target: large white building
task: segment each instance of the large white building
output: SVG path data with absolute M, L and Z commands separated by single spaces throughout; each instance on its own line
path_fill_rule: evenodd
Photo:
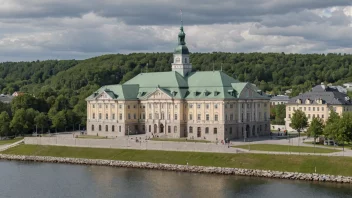
M 213 141 L 266 135 L 270 133 L 270 123 L 269 119 L 270 105 L 268 97 L 259 93 L 250 83 L 240 82 L 221 71 L 193 71 L 189 51 L 185 42 L 185 35 L 182 25 L 178 37 L 178 45 L 175 49 L 170 72 L 141 73 L 124 84 L 104 86 L 87 98 L 87 133 L 91 135 L 112 136 L 124 136 L 128 134 L 146 134 L 152 136 L 179 138 L 184 137 L 209 140 Z

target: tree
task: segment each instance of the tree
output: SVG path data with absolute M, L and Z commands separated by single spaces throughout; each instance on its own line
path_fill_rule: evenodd
M 308 119 L 304 112 L 300 110 L 295 110 L 291 118 L 291 122 L 290 126 L 294 129 L 300 134 L 301 131 L 308 126 Z
M 344 146 L 345 142 L 351 141 L 352 139 L 352 112 L 346 112 L 346 114 L 345 112 L 340 120 L 339 119 L 338 126 L 337 135 L 336 140 L 341 144 Z
M 42 112 L 40 113 L 36 116 L 34 120 L 36 125 L 42 129 L 41 131 L 42 133 L 44 132 L 44 128 L 47 128 L 48 126 L 49 119 L 47 115 L 44 113 Z
M 21 108 L 23 109 L 18 109 L 15 113 L 10 123 L 10 127 L 15 133 L 15 135 L 26 133 L 28 130 L 28 126 L 26 124 L 26 113 L 25 109 Z
M 67 123 L 66 116 L 66 115 L 65 111 L 61 111 L 59 112 L 53 117 L 52 121 L 52 125 L 56 130 L 57 132 L 57 129 L 61 129 L 65 127 Z
M 286 106 L 283 104 L 278 104 L 280 105 L 276 105 L 275 108 L 275 123 L 278 124 L 285 124 L 286 110 Z
M 10 132 L 10 124 L 11 120 L 9 114 L 5 111 L 3 111 L 0 115 L 0 137 L 4 136 L 8 136 Z
M 314 145 L 316 142 L 316 138 L 321 135 L 323 134 L 324 124 L 323 125 L 323 120 L 320 118 L 315 117 L 311 122 L 309 127 L 307 131 L 308 135 L 309 136 L 314 138 Z

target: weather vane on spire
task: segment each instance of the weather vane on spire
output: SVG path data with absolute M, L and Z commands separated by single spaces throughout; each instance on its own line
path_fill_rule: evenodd
M 181 21 L 181 26 L 183 26 L 183 22 L 182 9 L 180 9 L 180 13 Z

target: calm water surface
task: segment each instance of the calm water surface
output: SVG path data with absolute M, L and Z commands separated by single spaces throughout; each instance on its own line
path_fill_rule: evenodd
M 317 183 L 244 177 L 215 175 L 209 175 L 148 170 L 117 168 L 108 167 L 39 163 L 0 161 L 0 197 L 23 198 L 21 197 L 38 198 L 51 198 L 74 197 L 92 198 L 95 197 L 107 198 L 112 197 L 127 197 L 150 198 L 154 197 L 169 198 L 207 197 L 216 198 L 250 197 L 273 198 L 289 198 L 306 197 L 313 198 L 338 197 L 345 198 L 352 197 L 352 185 Z

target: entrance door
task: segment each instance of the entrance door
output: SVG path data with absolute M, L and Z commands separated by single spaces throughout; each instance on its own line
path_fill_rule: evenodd
M 201 127 L 198 127 L 197 130 L 197 136 L 198 138 L 201 137 Z
M 162 124 L 160 124 L 160 133 L 164 133 L 164 125 Z

